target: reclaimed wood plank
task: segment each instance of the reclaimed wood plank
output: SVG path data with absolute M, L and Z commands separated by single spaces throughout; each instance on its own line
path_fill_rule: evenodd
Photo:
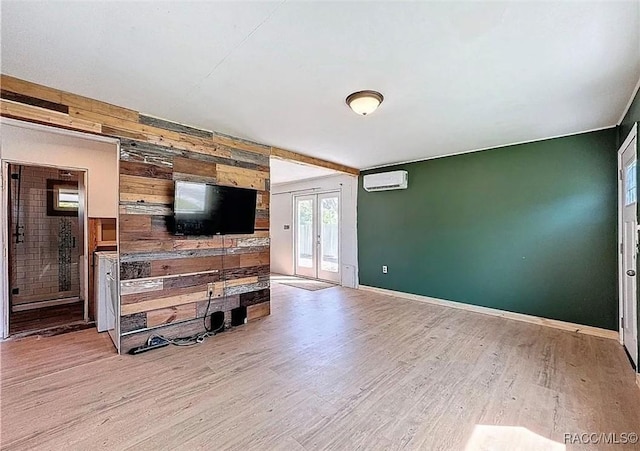
M 132 161 L 120 160 L 120 174 L 123 175 L 136 176 L 148 178 L 155 178 L 168 180 L 172 180 L 173 176 L 173 172 L 171 166 L 167 166 L 147 163 L 146 162 Z
M 173 178 L 175 180 L 191 181 L 205 183 L 216 183 L 217 164 L 183 157 L 174 157 Z
M 168 275 L 175 275 L 189 273 L 205 272 L 222 269 L 222 256 L 212 256 L 210 257 L 204 257 L 169 259 L 150 261 L 150 272 L 149 276 Z
M 154 240 L 148 240 L 150 239 L 128 241 L 121 238 L 120 243 L 120 252 L 124 254 L 129 254 L 147 252 L 164 252 L 172 250 L 172 244 L 170 241 Z
M 173 158 L 177 156 L 183 155 L 184 151 L 176 150 L 137 140 L 131 139 L 120 139 L 120 159 L 125 161 L 140 162 L 147 164 L 152 164 L 163 167 L 173 168 Z
M 140 215 L 163 216 L 168 216 L 173 214 L 173 210 L 172 206 L 164 204 L 131 203 L 120 201 L 119 211 L 120 215 Z
M 164 287 L 163 279 L 158 278 L 158 279 L 130 280 L 120 282 L 120 291 L 122 296 L 133 294 L 141 293 L 162 291 Z
M 270 193 L 265 191 L 259 191 L 257 194 L 257 209 L 260 210 L 269 210 L 270 202 Z
M 215 147 L 219 156 L 225 155 L 225 158 L 230 161 L 237 161 L 247 163 L 266 168 L 266 170 L 269 170 L 270 162 L 269 157 L 265 155 L 228 146 L 216 142 Z
M 250 188 L 262 191 L 266 190 L 266 180 L 269 176 L 269 172 L 257 171 L 219 164 L 217 167 L 217 184 L 225 186 L 232 186 L 244 188 Z
M 196 128 L 175 122 L 170 121 L 142 114 L 139 114 L 139 122 L 142 124 L 176 132 L 211 139 L 213 138 L 213 132 Z
M 151 262 L 120 262 L 120 280 L 126 280 L 142 278 L 146 278 L 151 276 Z
M 251 305 L 247 307 L 247 320 L 252 321 L 270 315 L 270 302 L 258 303 L 260 304 Z
M 237 245 L 239 248 L 250 247 L 259 247 L 264 246 L 268 247 L 270 244 L 270 238 L 258 237 L 254 237 L 250 238 L 243 238 L 237 240 Z
M 126 130 L 111 126 L 103 124 L 102 127 L 102 134 L 108 136 L 116 138 L 129 138 L 137 140 L 144 140 L 147 138 L 144 134 L 137 132 Z
M 239 295 L 239 300 L 240 306 L 247 307 L 251 305 L 259 304 L 261 303 L 270 302 L 270 288 L 266 288 L 260 290 L 243 293 Z
M 146 327 L 154 327 L 188 320 L 196 318 L 196 302 L 187 304 L 149 311 L 146 314 Z
M 221 272 L 218 270 L 214 270 L 209 272 L 194 274 L 176 276 L 163 279 L 164 281 L 164 285 L 167 290 L 197 286 L 205 286 L 211 282 L 217 282 L 221 281 Z
M 229 295 L 240 294 L 269 288 L 270 284 L 268 280 L 264 281 L 259 281 L 255 283 L 239 285 L 235 286 L 229 286 L 224 289 L 224 295 L 228 296 Z
M 240 295 L 234 295 L 230 296 L 225 296 L 220 298 L 214 299 L 210 302 L 208 313 L 210 314 L 217 311 L 229 312 L 231 310 L 240 306 Z M 197 303 L 197 317 L 201 318 L 204 317 L 207 312 L 208 301 L 201 301 Z
M 121 305 L 131 304 L 149 301 L 163 297 L 178 296 L 187 295 L 195 293 L 204 293 L 205 299 L 208 287 L 208 283 L 220 283 L 222 291 L 224 287 L 224 283 L 220 281 L 214 282 L 214 278 L 205 278 L 200 284 L 181 287 L 171 287 L 163 285 L 161 292 L 141 292 L 128 294 L 121 296 Z
M 7 100 L 0 100 L 0 115 L 6 117 L 49 125 L 76 130 L 97 133 L 101 133 L 101 124 L 94 122 L 83 120 L 73 118 L 67 114 L 38 107 L 23 104 Z
M 69 110 L 68 106 L 58 103 L 45 100 L 30 96 L 9 91 L 4 89 L 0 89 L 0 97 L 3 99 L 15 102 L 38 107 L 59 112 L 61 113 L 68 114 Z
M 124 231 L 128 231 L 133 230 L 142 233 L 151 232 L 151 216 L 147 215 L 132 215 L 122 214 L 119 218 L 119 230 L 121 234 Z
M 161 196 L 169 196 L 173 199 L 174 189 L 174 184 L 172 180 L 168 180 L 157 178 L 153 178 L 130 175 L 120 173 L 120 193 L 141 194 Z
M 270 254 L 269 250 L 264 252 L 257 253 L 241 254 L 237 255 L 240 261 L 239 262 L 238 267 L 247 267 L 267 265 L 270 264 Z
M 124 333 L 133 331 L 143 329 L 147 327 L 147 313 L 143 312 L 133 314 L 121 316 L 120 325 L 121 333 Z
M 251 277 L 255 276 L 259 279 L 264 276 L 269 276 L 270 266 L 268 265 L 263 265 L 259 266 L 244 267 L 225 269 L 224 272 L 224 279 L 229 280 L 246 277 Z
M 120 241 L 161 241 L 166 243 L 167 247 L 166 251 L 169 251 L 173 249 L 172 240 L 175 238 L 171 232 L 167 229 L 162 229 L 151 226 L 149 229 L 121 228 L 120 237 Z
M 270 223 L 269 218 L 262 218 L 257 215 L 256 218 L 255 225 L 255 229 L 257 230 L 266 231 L 264 230 L 269 230 Z
M 149 300 L 142 301 L 134 303 L 121 304 L 121 314 L 125 315 L 143 312 L 181 305 L 208 299 L 207 298 L 207 290 L 165 297 L 160 297 Z M 214 283 L 214 292 L 213 297 L 216 298 L 223 296 L 224 292 L 222 283 Z
M 244 277 L 235 279 L 226 279 L 220 283 L 223 283 L 225 289 L 227 288 L 231 288 L 243 285 L 249 285 L 253 284 L 258 283 L 258 276 L 252 276 L 248 277 Z M 226 272 L 222 274 L 226 277 Z
M 120 201 L 127 202 L 132 202 L 148 204 L 161 205 L 173 205 L 174 201 L 174 197 L 172 195 L 160 194 L 151 194 L 133 193 L 121 192 L 119 197 Z
M 226 246 L 222 237 L 219 236 L 217 237 L 202 239 L 203 238 L 190 239 L 179 239 L 173 241 L 173 250 L 185 250 L 208 249 L 222 249 Z
M 79 108 L 89 111 L 93 113 L 116 118 L 134 123 L 138 121 L 139 114 L 136 111 L 89 98 L 66 92 L 61 91 L 61 103 L 68 105 L 73 108 Z
M 121 255 L 120 258 L 121 261 L 151 261 L 168 259 L 169 260 L 189 259 L 203 257 L 220 257 L 221 259 L 226 250 L 213 248 L 214 249 L 203 249 L 170 251 L 166 252 L 147 252 L 131 254 Z M 229 263 L 226 260 L 222 263 Z
M 260 154 L 268 158 L 271 153 L 271 147 L 266 145 L 220 133 L 215 133 L 213 137 L 213 141 L 220 144 L 254 153 Z
M 0 74 L 0 86 L 4 89 L 13 92 L 48 101 L 55 103 L 62 104 L 62 98 L 61 91 L 14 77 L 4 74 Z

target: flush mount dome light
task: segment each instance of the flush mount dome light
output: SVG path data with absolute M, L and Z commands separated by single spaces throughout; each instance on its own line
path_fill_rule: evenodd
M 375 111 L 382 102 L 384 98 L 382 94 L 376 91 L 367 90 L 355 92 L 346 97 L 346 104 L 356 113 L 363 116 L 368 115 Z

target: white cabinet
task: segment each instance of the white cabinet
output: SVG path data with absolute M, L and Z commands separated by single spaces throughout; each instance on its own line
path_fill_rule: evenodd
M 108 332 L 115 346 L 119 351 L 119 299 L 118 292 L 119 274 L 118 255 L 116 252 L 95 252 L 95 257 L 96 302 L 96 323 L 98 332 Z

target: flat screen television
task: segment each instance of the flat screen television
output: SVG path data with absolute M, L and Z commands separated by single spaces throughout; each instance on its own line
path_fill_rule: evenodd
M 210 184 L 184 181 L 175 181 L 174 208 L 174 235 L 184 235 L 249 234 L 254 233 L 257 190 L 232 187 L 220 186 Z

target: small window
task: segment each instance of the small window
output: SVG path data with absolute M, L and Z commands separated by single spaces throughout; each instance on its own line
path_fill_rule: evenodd
M 635 159 L 631 164 L 626 167 L 625 180 L 625 206 L 630 205 L 637 202 L 637 190 L 636 163 Z
M 58 180 L 49 179 L 47 182 L 47 216 L 76 216 L 78 213 L 80 199 L 78 189 L 78 183 L 74 181 Z
M 77 190 L 75 190 L 64 188 L 58 190 L 57 204 L 56 207 L 58 209 L 73 209 L 77 210 L 79 206 L 79 194 Z

